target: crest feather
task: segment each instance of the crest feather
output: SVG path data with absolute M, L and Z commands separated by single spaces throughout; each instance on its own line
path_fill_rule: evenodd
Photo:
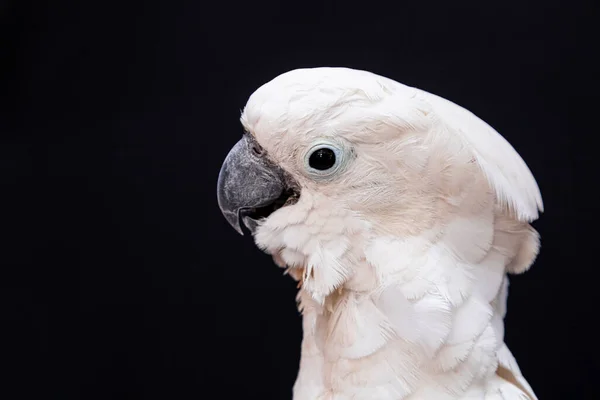
M 420 90 L 426 102 L 430 104 L 435 112 L 451 131 L 460 136 L 470 147 L 477 162 L 488 181 L 496 196 L 499 205 L 508 209 L 518 220 L 530 222 L 539 218 L 538 210 L 543 212 L 543 203 L 540 191 L 535 179 L 525 162 L 508 141 L 489 125 L 468 110 L 450 101 L 433 94 Z

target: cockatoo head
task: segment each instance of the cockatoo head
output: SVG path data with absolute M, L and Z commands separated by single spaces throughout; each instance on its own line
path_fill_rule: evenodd
M 481 213 L 493 203 L 516 220 L 535 220 L 541 200 L 537 186 L 526 165 L 508 143 L 490 127 L 465 109 L 439 97 L 368 72 L 342 68 L 297 69 L 282 74 L 252 93 L 240 119 L 246 132 L 226 158 L 219 177 L 218 198 L 221 210 L 231 225 L 243 235 L 242 224 L 252 233 L 258 246 L 271 254 L 279 265 L 303 270 L 306 289 L 325 295 L 360 272 L 353 266 L 364 260 L 368 245 L 374 237 L 408 238 L 439 234 L 451 221 Z

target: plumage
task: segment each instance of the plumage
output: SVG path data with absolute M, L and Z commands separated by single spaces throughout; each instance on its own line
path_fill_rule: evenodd
M 503 137 L 469 111 L 445 99 L 368 72 L 342 68 L 298 69 L 278 76 L 252 94 L 240 118 L 248 134 L 264 149 L 269 165 L 277 165 L 300 194 L 295 200 L 257 221 L 253 239 L 300 283 L 298 302 L 303 318 L 302 358 L 293 391 L 295 400 L 340 399 L 472 399 L 537 400 L 503 340 L 509 273 L 523 273 L 533 263 L 539 248 L 539 235 L 529 224 L 543 209 L 542 198 L 534 178 L 524 161 Z M 339 156 L 329 172 L 312 168 L 307 157 L 315 146 L 330 146 Z

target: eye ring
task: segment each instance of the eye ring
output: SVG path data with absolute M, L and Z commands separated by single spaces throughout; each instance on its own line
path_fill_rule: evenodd
M 311 176 L 323 178 L 324 177 L 330 177 L 338 171 L 342 165 L 344 160 L 344 152 L 338 146 L 331 143 L 321 142 L 313 145 L 306 153 L 304 159 L 304 165 L 306 170 Z

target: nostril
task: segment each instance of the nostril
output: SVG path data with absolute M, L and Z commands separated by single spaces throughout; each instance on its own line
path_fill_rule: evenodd
M 259 156 L 261 156 L 263 153 L 263 151 L 261 147 L 255 144 L 254 143 L 251 147 L 251 149 L 254 155 Z

